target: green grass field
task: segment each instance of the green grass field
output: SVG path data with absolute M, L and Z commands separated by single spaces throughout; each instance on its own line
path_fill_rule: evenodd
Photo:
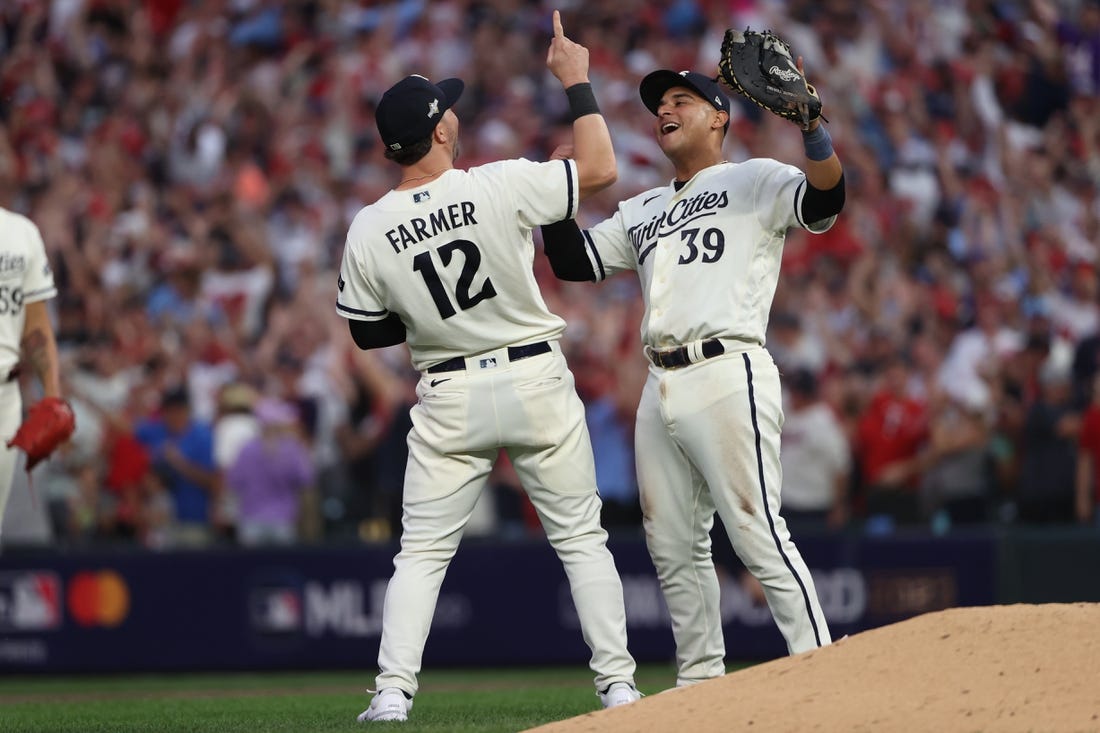
M 0 677 L 0 730 L 4 733 L 150 733 L 157 732 L 220 733 L 300 733 L 366 730 L 354 720 L 370 701 L 365 689 L 374 682 L 371 670 L 359 672 L 320 672 L 119 676 Z M 421 677 L 421 689 L 407 724 L 370 724 L 373 729 L 442 733 L 512 733 L 600 709 L 588 670 L 583 666 L 551 668 L 472 670 L 428 670 Z M 636 680 L 641 691 L 650 695 L 674 685 L 675 673 L 671 665 L 640 666 Z

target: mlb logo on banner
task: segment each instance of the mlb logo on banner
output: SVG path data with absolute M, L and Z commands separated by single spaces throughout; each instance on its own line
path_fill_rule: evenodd
M 47 571 L 0 572 L 0 631 L 39 631 L 59 628 L 62 618 L 61 585 L 58 575 Z
M 299 589 L 284 587 L 264 587 L 251 590 L 249 601 L 249 611 L 251 626 L 257 632 L 264 634 L 285 634 L 299 632 L 303 627 L 302 597 Z

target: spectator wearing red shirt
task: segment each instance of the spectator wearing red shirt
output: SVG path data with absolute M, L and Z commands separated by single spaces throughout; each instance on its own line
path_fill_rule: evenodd
M 895 526 L 917 524 L 921 519 L 919 496 L 920 451 L 928 433 L 927 409 L 924 403 L 907 395 L 908 369 L 902 355 L 893 355 L 883 365 L 876 390 L 859 421 L 857 439 L 857 455 L 866 502 L 866 511 L 869 530 L 891 531 Z
M 147 482 L 151 465 L 149 453 L 127 426 L 112 424 L 108 429 L 105 444 L 106 473 L 102 481 L 113 497 L 114 512 L 103 520 L 105 532 L 117 538 L 141 538 L 144 533 L 144 514 L 143 507 Z

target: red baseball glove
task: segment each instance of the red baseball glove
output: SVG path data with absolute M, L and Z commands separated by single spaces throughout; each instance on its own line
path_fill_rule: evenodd
M 59 397 L 47 397 L 33 405 L 13 438 L 7 442 L 7 446 L 20 448 L 27 454 L 26 469 L 29 473 L 40 461 L 46 458 L 71 436 L 75 429 L 75 416 L 69 404 Z

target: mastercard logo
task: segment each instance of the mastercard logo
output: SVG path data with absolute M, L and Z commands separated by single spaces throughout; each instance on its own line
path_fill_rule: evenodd
M 125 620 L 130 610 L 130 591 L 124 579 L 116 572 L 109 570 L 85 571 L 77 573 L 69 580 L 67 604 L 71 617 L 81 626 L 96 627 L 115 627 Z

